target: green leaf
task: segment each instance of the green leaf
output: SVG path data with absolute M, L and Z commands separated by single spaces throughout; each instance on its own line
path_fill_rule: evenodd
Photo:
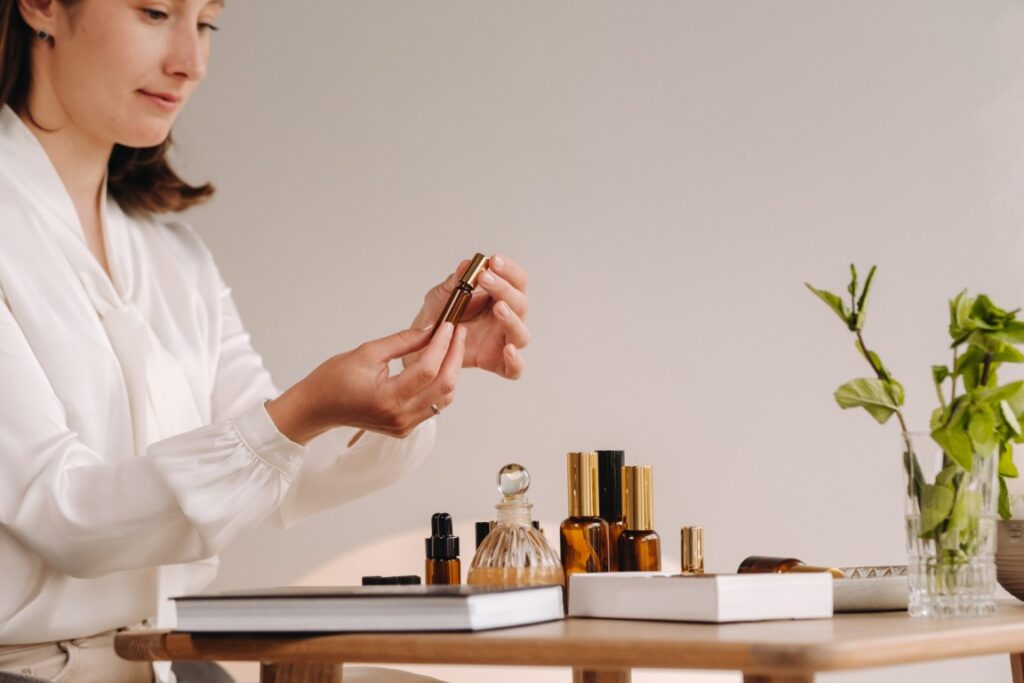
M 858 338 L 855 342 L 856 348 L 861 354 L 877 371 L 882 379 L 888 381 L 892 381 L 892 376 L 876 352 L 866 350 Z
M 851 277 L 851 281 L 847 289 L 848 292 L 851 296 L 851 301 L 856 297 L 858 280 L 856 268 L 854 264 L 850 264 Z
M 969 332 L 973 330 L 973 322 L 970 318 L 970 312 L 974 303 L 974 299 L 966 296 L 968 290 L 964 289 L 954 299 L 950 300 L 950 322 L 949 331 L 950 335 L 954 340 L 954 346 L 962 342 L 962 340 Z
M 853 322 L 853 327 L 854 331 L 858 331 L 862 329 L 866 318 L 867 300 L 868 295 L 873 278 L 876 271 L 876 266 L 872 266 L 866 279 L 863 290 L 856 304 L 856 311 L 855 318 Z
M 1005 480 L 1001 477 L 999 477 L 999 488 L 998 509 L 1001 518 L 1005 520 L 1010 519 L 1012 515 L 1012 512 L 1009 500 L 1008 488 Z
M 932 365 L 932 371 L 933 381 L 940 404 L 943 408 L 946 406 L 946 402 L 942 392 L 942 384 L 946 379 L 950 377 L 950 371 L 948 367 L 944 365 Z
M 898 404 L 894 401 L 892 383 L 876 378 L 862 378 L 848 382 L 837 389 L 834 395 L 837 402 L 843 409 L 855 407 L 863 407 L 881 424 L 885 423 L 898 408 Z
M 1016 437 L 1022 435 L 1021 427 L 1012 409 L 1006 400 L 1000 400 L 999 405 L 1002 417 Z
M 927 533 L 934 529 L 949 516 L 954 504 L 954 494 L 951 487 L 931 485 L 922 486 L 920 532 Z
M 815 288 L 808 283 L 804 283 L 806 287 L 828 305 L 848 326 L 852 325 L 851 315 L 842 299 L 836 295 L 824 290 L 819 290 Z
M 962 486 L 957 492 L 952 510 L 950 514 L 950 527 L 960 531 L 966 531 L 975 527 L 981 514 L 981 505 L 982 499 L 979 491 Z
M 975 393 L 974 398 L 976 402 L 996 403 L 1002 401 L 1011 401 L 1015 400 L 1019 397 L 1024 397 L 1024 380 L 1020 380 L 1000 386 L 981 390 Z
M 970 316 L 977 328 L 991 331 L 1004 329 L 1007 323 L 1013 320 L 1015 312 L 1008 312 L 998 307 L 985 295 L 981 294 L 975 300 L 971 310 Z
M 872 266 L 867 277 L 860 297 L 857 304 L 858 310 L 864 310 L 866 306 L 868 294 L 877 268 L 876 266 Z
M 993 336 L 999 341 L 1009 344 L 1017 344 L 1024 343 L 1024 322 L 1014 321 L 1006 323 L 1002 331 L 993 333 Z M 1011 361 L 1014 362 L 1023 362 L 1021 361 Z
M 953 490 L 953 481 L 957 473 L 962 472 L 962 471 L 957 464 L 951 464 L 942 469 L 936 477 L 935 482 L 936 486 L 944 486 Z
M 948 421 L 932 431 L 932 437 L 954 461 L 966 471 L 970 472 L 972 467 L 973 446 L 967 430 L 967 405 L 966 397 L 959 397 L 951 407 L 952 411 Z
M 973 345 L 967 348 L 963 353 L 958 356 L 953 367 L 953 373 L 954 377 L 962 377 L 964 381 L 964 385 L 967 390 L 971 390 L 979 384 L 985 355 L 985 351 Z
M 905 470 L 908 475 L 908 495 L 919 500 L 920 500 L 921 492 L 925 484 L 924 476 L 917 458 L 915 454 L 910 451 L 904 451 L 903 457 Z
M 995 450 L 998 444 L 996 429 L 996 417 L 992 408 L 986 403 L 970 408 L 969 415 L 968 431 L 975 453 L 986 454 Z
M 1014 478 L 1018 477 L 1018 471 L 1013 460 L 1013 455 L 1012 444 L 1008 443 L 1003 443 L 1000 452 L 998 469 L 998 473 L 1000 477 Z

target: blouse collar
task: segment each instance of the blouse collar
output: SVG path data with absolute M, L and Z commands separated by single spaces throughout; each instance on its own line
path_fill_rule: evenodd
M 107 172 L 103 176 L 101 194 L 105 199 L 100 205 L 107 259 L 113 276 L 112 282 L 89 251 L 75 206 L 55 167 L 38 139 L 7 103 L 0 107 L 0 173 L 4 172 L 17 187 L 30 198 L 39 210 L 48 213 L 53 219 L 54 229 L 70 233 L 78 244 L 74 250 L 84 249 L 91 258 L 78 259 L 79 265 L 86 270 L 78 275 L 105 280 L 118 291 L 118 295 L 124 297 L 131 291 L 133 279 L 128 257 L 129 249 L 125 218 L 118 205 L 107 193 Z

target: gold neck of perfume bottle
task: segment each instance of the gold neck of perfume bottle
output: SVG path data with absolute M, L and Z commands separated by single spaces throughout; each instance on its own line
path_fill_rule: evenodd
M 599 515 L 599 506 L 598 458 L 596 452 L 569 452 L 567 456 L 568 510 L 570 517 L 593 517 Z
M 646 531 L 653 530 L 653 476 L 652 467 L 648 465 L 639 465 L 635 466 L 624 466 L 622 479 L 623 487 L 623 518 L 626 530 L 639 530 Z

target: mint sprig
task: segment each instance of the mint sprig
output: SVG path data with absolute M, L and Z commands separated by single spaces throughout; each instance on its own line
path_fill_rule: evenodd
M 805 283 L 809 290 L 829 306 L 856 336 L 856 348 L 872 369 L 874 377 L 854 379 L 840 386 L 834 397 L 841 408 L 862 407 L 882 425 L 896 414 L 906 441 L 904 464 L 909 476 L 909 494 L 917 498 L 921 515 L 920 536 L 937 540 L 947 560 L 960 562 L 977 545 L 977 521 L 981 503 L 977 493 L 961 485 L 965 473 L 972 471 L 974 455 L 998 458 L 999 490 L 999 515 L 1006 520 L 1011 516 L 1006 479 L 1019 476 L 1013 461 L 1013 443 L 1024 443 L 1024 380 L 998 385 L 998 373 L 1003 363 L 1024 363 L 1024 354 L 1016 346 L 1024 343 L 1024 322 L 1015 319 L 1020 309 L 1008 311 L 997 306 L 986 296 L 969 297 L 965 289 L 949 302 L 950 317 L 949 332 L 954 359 L 950 365 L 932 365 L 932 375 L 939 404 L 931 416 L 931 437 L 943 450 L 943 468 L 933 484 L 926 483 L 911 448 L 907 428 L 901 409 L 905 399 L 903 387 L 864 342 L 863 332 L 868 293 L 877 268 L 872 267 L 859 293 L 856 267 L 850 265 L 851 279 L 848 289 L 849 305 L 839 296 Z M 948 401 L 942 392 L 947 382 L 950 388 Z

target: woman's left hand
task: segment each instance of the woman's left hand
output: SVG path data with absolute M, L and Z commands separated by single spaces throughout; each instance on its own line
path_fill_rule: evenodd
M 495 254 L 489 260 L 487 269 L 479 276 L 476 288 L 460 322 L 466 329 L 464 368 L 478 367 L 509 379 L 516 379 L 523 374 L 524 363 L 520 350 L 526 347 L 530 339 L 530 333 L 525 323 L 528 308 L 526 271 L 512 260 Z M 435 323 L 462 274 L 469 265 L 469 260 L 464 260 L 446 280 L 431 289 L 424 298 L 424 303 L 412 326 L 415 330 Z M 408 356 L 402 360 L 407 365 L 415 359 Z

